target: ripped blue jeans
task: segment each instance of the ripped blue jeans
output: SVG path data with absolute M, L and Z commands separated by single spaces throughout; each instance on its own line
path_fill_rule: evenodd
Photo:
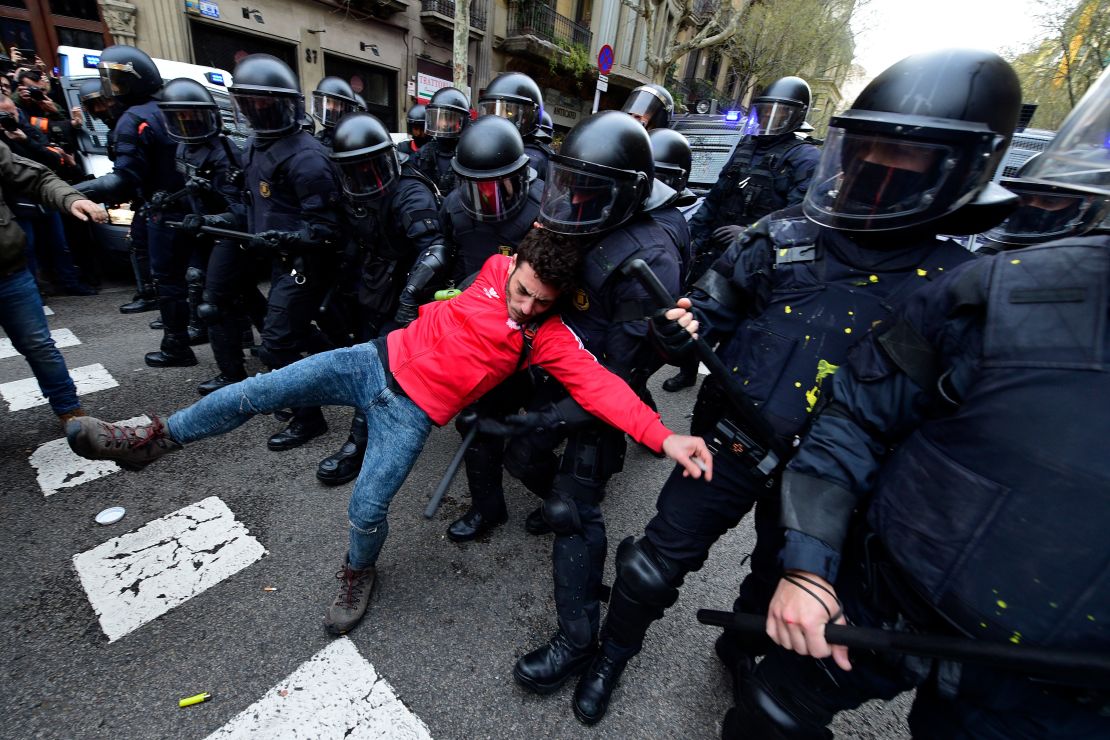
M 349 500 L 350 543 L 347 560 L 352 568 L 360 569 L 375 564 L 388 531 L 387 514 L 390 502 L 403 483 L 421 451 L 432 425 L 428 415 L 408 398 L 394 394 L 387 385 L 385 372 L 374 344 L 368 343 L 316 354 L 270 373 L 257 375 L 217 391 L 169 417 L 166 423 L 172 439 L 183 444 L 232 431 L 257 414 L 266 414 L 285 407 L 331 405 L 351 406 L 366 413 L 368 442 L 361 470 Z

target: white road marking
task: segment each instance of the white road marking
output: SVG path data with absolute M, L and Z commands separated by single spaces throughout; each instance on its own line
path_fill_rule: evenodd
M 41 445 L 30 455 L 30 464 L 37 470 L 37 480 L 45 496 L 50 496 L 63 489 L 74 487 L 111 474 L 121 470 L 114 462 L 102 460 L 88 460 L 77 455 L 69 448 L 67 441 L 64 437 Z M 150 423 L 149 417 L 142 415 L 118 423 L 130 426 Z
M 54 315 L 54 311 L 48 306 L 43 305 L 44 315 Z
M 50 331 L 50 335 L 58 349 L 81 344 L 80 340 L 75 336 L 71 330 L 63 328 Z M 10 339 L 6 338 L 0 338 L 0 359 L 11 357 L 20 355 L 15 349 Z
M 298 668 L 284 680 L 269 690 L 264 696 L 206 739 L 219 740 L 254 738 L 313 739 L 322 738 L 430 740 L 431 736 L 427 726 L 401 702 L 389 685 L 361 655 L 350 639 L 342 638 L 334 641 Z
M 109 642 L 113 642 L 245 568 L 265 555 L 266 551 L 218 497 L 209 497 L 73 557 L 74 566 Z
M 698 373 L 702 375 L 709 375 L 710 373 L 709 369 L 703 363 L 699 363 Z
M 37 380 L 33 377 L 27 379 L 0 384 L 0 395 L 8 403 L 10 411 L 19 411 L 48 403 L 39 390 Z M 118 383 L 101 364 L 97 364 L 70 369 L 70 375 L 76 387 L 78 395 L 84 395 L 118 386 Z

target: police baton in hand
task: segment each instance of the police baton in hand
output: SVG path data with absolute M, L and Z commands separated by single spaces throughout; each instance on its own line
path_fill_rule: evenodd
M 478 415 L 470 410 L 460 414 L 460 421 L 469 426 L 458 449 L 447 468 L 442 479 L 433 494 L 424 512 L 424 517 L 431 520 L 435 515 L 447 490 L 450 486 L 461 464 L 466 451 L 478 432 Z
M 958 662 L 972 662 L 1073 686 L 1110 689 L 1110 655 L 1086 651 L 1045 648 L 956 637 L 898 632 L 847 625 L 825 624 L 825 642 L 860 650 L 897 653 Z M 699 623 L 749 633 L 765 633 L 767 616 L 762 615 L 701 609 L 696 613 Z
M 742 389 L 709 344 L 701 337 L 695 338 L 691 337 L 697 357 L 717 380 L 732 406 L 748 429 L 760 437 L 749 451 L 751 457 L 758 460 L 756 469 L 765 475 L 770 475 L 779 467 L 780 456 L 773 448 L 776 444 L 775 434 L 760 412 Z M 675 300 L 643 259 L 635 258 L 622 265 L 621 270 L 623 274 L 638 278 L 660 309 L 675 308 Z
M 198 232 L 237 241 L 249 242 L 255 235 L 251 233 L 211 226 L 200 226 Z M 182 228 L 183 222 L 166 222 L 165 225 L 171 228 Z

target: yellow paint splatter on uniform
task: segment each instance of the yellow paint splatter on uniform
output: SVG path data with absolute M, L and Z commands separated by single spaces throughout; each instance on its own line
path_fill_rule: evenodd
M 1049 606 L 1054 609 L 1060 608 L 1057 602 L 1049 602 Z
M 980 628 L 986 629 L 987 628 L 987 624 L 984 622 L 980 622 Z
M 813 411 L 821 392 L 821 387 L 824 380 L 835 373 L 840 367 L 823 359 L 819 359 L 817 367 L 817 373 L 815 377 L 815 386 L 805 393 L 807 404 L 807 412 L 811 413 Z
M 779 255 L 782 256 L 786 256 L 788 252 L 788 249 L 784 248 L 780 250 Z
M 787 315 L 788 314 L 792 313 L 792 307 L 788 305 L 784 307 L 784 311 Z
M 927 276 L 927 272 L 925 269 L 919 268 L 916 270 L 916 274 L 921 277 L 925 277 Z
M 1010 264 L 1016 265 L 1021 263 L 1021 260 L 1019 259 L 1012 259 L 1010 262 Z
M 796 388 L 800 388 L 802 387 L 802 383 L 799 381 L 795 381 L 794 385 Z
M 1000 599 L 996 601 L 996 603 L 1000 608 L 1004 609 L 1008 608 L 1008 604 L 1003 600 Z
M 868 279 L 870 283 L 878 283 L 879 279 L 877 275 L 871 274 Z
M 854 316 L 854 311 L 848 311 L 848 315 L 850 316 Z
M 1020 632 L 1014 631 L 1012 635 L 1011 635 L 1009 639 L 1013 644 L 1019 644 L 1022 636 Z
M 1088 620 L 1093 622 L 1096 621 L 1094 616 L 1089 614 L 1088 613 L 1087 618 Z
M 852 332 L 852 328 L 850 327 L 848 327 L 844 329 L 844 333 L 849 334 L 853 333 Z

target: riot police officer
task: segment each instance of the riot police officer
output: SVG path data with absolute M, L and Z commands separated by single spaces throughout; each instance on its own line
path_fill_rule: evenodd
M 546 150 L 548 155 L 548 160 L 553 152 L 551 148 L 553 141 L 554 125 L 551 117 L 545 109 L 542 113 L 535 137 L 536 142 Z
M 405 141 L 398 142 L 396 146 L 398 153 L 411 157 L 415 157 L 419 151 L 430 139 L 425 130 L 425 123 L 426 107 L 422 104 L 416 104 L 409 109 L 406 115 L 406 129 L 410 138 Z
M 680 208 L 694 204 L 697 198 L 687 186 L 692 164 L 692 151 L 688 140 L 683 134 L 668 128 L 660 128 L 649 131 L 652 148 L 656 178 L 675 191 L 675 196 L 659 208 L 652 211 L 652 217 L 671 233 L 680 250 L 682 261 L 683 275 L 689 268 L 692 258 L 688 223 Z
M 518 129 L 523 140 L 530 165 L 541 180 L 546 180 L 548 164 L 551 153 L 537 138 L 544 108 L 541 90 L 535 81 L 527 75 L 519 72 L 504 72 L 491 81 L 480 97 L 477 109 L 478 115 L 496 115 L 512 121 Z
M 312 116 L 321 126 L 321 130 L 315 133 L 316 137 L 327 149 L 331 148 L 334 129 L 341 117 L 346 113 L 358 110 L 360 106 L 355 93 L 348 82 L 336 76 L 327 76 L 320 81 L 312 94 Z
M 184 181 L 175 166 L 176 143 L 168 136 L 164 119 L 154 99 L 164 83 L 151 58 L 139 49 L 117 44 L 102 52 L 98 65 L 104 97 L 117 99 L 123 110 L 114 130 L 115 156 L 113 171 L 97 179 L 80 183 L 77 187 L 92 199 L 101 202 L 116 203 L 138 196 L 148 200 L 158 191 L 173 193 L 182 189 Z M 182 205 L 172 205 L 148 216 L 145 222 L 152 278 L 158 299 L 164 333 L 160 349 L 145 356 L 146 364 L 153 367 L 192 366 L 198 362 L 189 345 L 185 275 L 191 252 L 189 240 L 164 225 L 166 221 L 179 220 L 184 211 Z
M 353 113 L 344 117 L 335 130 L 331 158 L 339 171 L 344 195 L 343 212 L 346 233 L 353 242 L 349 254 L 361 256 L 361 269 L 357 289 L 359 312 L 355 341 L 364 342 L 376 338 L 395 316 L 407 278 L 418 258 L 427 261 L 433 257 L 447 261 L 445 241 L 440 231 L 435 186 L 413 167 L 408 156 L 397 154 L 388 130 L 377 118 L 367 113 Z M 337 452 L 321 461 L 315 476 L 326 485 L 338 485 L 354 479 L 359 474 L 367 442 L 366 418 L 361 410 L 356 410 L 348 439 Z M 351 260 L 350 269 L 359 267 Z
M 445 87 L 435 92 L 425 109 L 425 131 L 431 140 L 420 148 L 417 158 L 417 168 L 436 184 L 441 197 L 446 197 L 455 186 L 455 175 L 451 165 L 458 139 L 470 119 L 469 102 L 464 93 L 453 87 Z
M 224 134 L 219 106 L 206 87 L 191 79 L 179 77 L 166 85 L 158 105 L 165 115 L 169 136 L 179 143 L 177 165 L 186 179 L 186 199 L 194 216 L 214 215 L 242 209 L 242 153 Z M 198 283 L 200 287 L 196 312 L 207 328 L 219 373 L 198 386 L 198 393 L 204 395 L 246 377 L 241 344 L 241 328 L 246 317 L 262 329 L 266 301 L 259 291 L 253 274 L 254 262 L 238 242 L 217 238 L 211 245 L 206 270 L 191 266 L 186 274 L 191 295 Z M 211 241 L 202 235 L 200 241 Z
M 670 127 L 674 108 L 674 102 L 673 97 L 665 87 L 652 83 L 636 87 L 630 94 L 621 110 L 630 115 L 638 121 L 649 131 L 657 129 Z
M 538 221 L 546 229 L 575 238 L 584 253 L 583 284 L 561 316 L 598 361 L 637 390 L 657 367 L 658 356 L 647 340 L 648 318 L 654 305 L 642 284 L 619 270 L 624 263 L 639 257 L 649 264 L 671 292 L 680 286 L 680 251 L 669 233 L 649 213 L 675 195 L 671 189 L 655 179 L 650 139 L 645 129 L 625 112 L 607 111 L 584 119 L 568 135 L 559 154 L 552 158 Z M 600 617 L 600 589 L 607 544 L 600 504 L 609 478 L 623 467 L 625 435 L 589 416 L 563 397 L 516 420 L 517 428 L 526 430 L 535 456 L 521 466 L 527 486 L 543 495 L 542 516 L 555 535 L 553 543 L 554 592 L 559 627 L 549 642 L 521 657 L 513 669 L 515 681 L 538 694 L 553 691 L 585 667 L 595 655 Z M 551 452 L 561 435 L 567 440 L 560 459 Z
M 453 164 L 458 180 L 457 188 L 445 200 L 440 212 L 444 233 L 456 251 L 455 282 L 459 285 L 476 273 L 492 254 L 512 255 L 538 217 L 544 184 L 532 169 L 519 132 L 513 124 L 503 118 L 487 115 L 472 123 L 460 138 Z M 448 527 L 448 537 L 457 542 L 469 541 L 507 519 L 502 484 L 502 472 L 505 442 L 500 436 L 483 433 L 480 429 L 463 457 L 473 504 L 467 512 Z M 534 370 L 511 378 L 479 401 L 474 410 L 488 417 L 508 416 L 524 406 L 533 392 Z
M 600 720 L 627 661 L 639 652 L 648 629 L 677 599 L 686 574 L 701 569 L 713 544 L 755 506 L 756 545 L 736 605 L 744 611 L 764 614 L 779 574 L 777 555 L 784 541 L 779 525 L 779 490 L 771 459 L 752 460 L 753 443 L 787 458 L 838 367 L 845 362 L 849 348 L 874 325 L 889 320 L 893 308 L 924 284 L 974 257 L 953 241 L 937 239 L 936 233 L 976 233 L 1001 220 L 1017 199 L 988 180 L 1012 134 L 1020 107 L 1020 85 L 1011 67 L 990 52 L 952 51 L 913 56 L 893 66 L 864 89 L 848 113 L 832 119 L 828 140 L 803 208 L 791 207 L 762 219 L 732 244 L 679 305 L 693 307 L 694 315 L 678 308 L 653 320 L 662 346 L 686 346 L 687 332 L 668 318 L 680 318 L 711 343 L 720 342 L 718 354 L 749 402 L 743 409 L 731 406 L 716 377 L 707 378 L 700 391 L 690 428 L 712 440 L 716 465 L 711 483 L 691 485 L 675 473 L 665 483 L 643 537 L 626 539 L 617 548 L 617 569 L 599 656 L 580 681 L 574 697 L 575 716 L 589 725 Z M 767 648 L 763 640 L 740 641 L 728 632 L 718 643 L 718 654 L 736 670 Z
M 249 246 L 273 255 L 269 297 L 261 338 L 260 359 L 273 370 L 290 365 L 312 349 L 313 319 L 324 322 L 319 310 L 335 278 L 340 229 L 336 209 L 339 199 L 339 183 L 324 146 L 301 128 L 305 102 L 295 73 L 282 61 L 268 54 L 251 54 L 237 64 L 229 92 L 236 107 L 250 124 L 253 134 L 244 156 L 243 181 L 245 212 L 241 217 L 235 212 L 202 218 L 204 225 L 242 228 L 242 221 L 254 236 Z M 287 427 L 269 438 L 267 448 L 278 452 L 300 446 L 328 429 L 320 407 L 297 407 Z M 333 341 L 342 340 L 337 330 L 332 331 Z
M 784 475 L 785 574 L 772 602 L 766 629 L 779 645 L 754 670 L 724 722 L 724 737 L 822 737 L 834 714 L 872 698 L 917 688 L 907 723 L 914 737 L 982 737 L 1093 738 L 1110 736 L 1106 685 L 1088 687 L 1080 673 L 1060 666 L 1055 674 L 967 662 L 829 649 L 822 634 L 829 620 L 945 636 L 1020 649 L 1031 646 L 1105 655 L 1110 648 L 1105 626 L 1110 592 L 1096 585 L 1106 580 L 1110 459 L 1104 454 L 1110 415 L 1089 403 L 1110 393 L 1110 346 L 1104 341 L 1110 279 L 1110 224 L 1096 217 L 1063 227 L 1048 217 L 1038 238 L 1033 221 L 1014 213 L 1010 235 L 1029 240 L 1062 235 L 1050 243 L 973 261 L 915 294 L 897 317 L 870 334 L 835 378 L 833 401 L 823 412 Z M 1110 164 L 1104 144 L 1110 115 L 1110 73 L 1105 72 L 1071 113 L 1046 151 L 1021 175 L 1027 194 L 1064 198 L 1105 219 L 1110 193 Z M 867 523 L 848 528 L 857 506 Z
M 804 123 L 811 97 L 808 83 L 797 77 L 785 77 L 771 83 L 753 102 L 750 113 L 749 134 L 737 145 L 716 182 L 690 222 L 692 246 L 696 259 L 687 280 L 688 286 L 693 285 L 727 246 L 743 229 L 772 212 L 801 203 L 820 155 L 818 148 L 797 138 L 794 132 Z M 678 374 L 663 383 L 664 390 L 673 391 L 693 385 L 697 377 L 697 363 L 684 365 Z

